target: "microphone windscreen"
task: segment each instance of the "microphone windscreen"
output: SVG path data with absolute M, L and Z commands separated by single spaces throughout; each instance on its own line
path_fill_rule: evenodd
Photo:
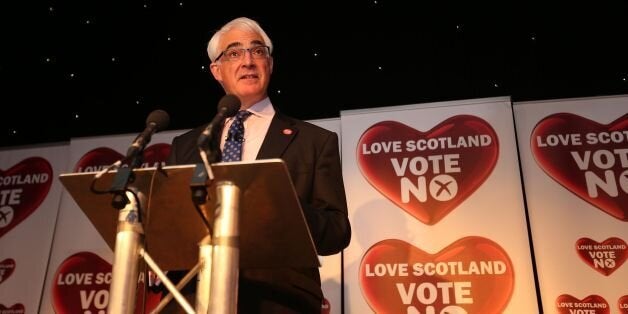
M 221 98 L 219 102 L 217 107 L 218 113 L 222 113 L 223 117 L 231 117 L 237 114 L 240 108 L 241 104 L 240 99 L 236 96 L 231 94 L 227 94 Z
M 166 128 L 169 124 L 170 119 L 169 115 L 166 111 L 158 109 L 151 112 L 148 116 L 146 121 L 146 125 L 148 126 L 152 124 L 154 124 L 155 133 L 156 132 L 160 131 Z

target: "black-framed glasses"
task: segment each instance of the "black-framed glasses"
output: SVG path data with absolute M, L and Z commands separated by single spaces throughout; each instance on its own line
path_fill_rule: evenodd
M 270 54 L 270 47 L 266 46 L 256 46 L 249 48 L 232 48 L 225 50 L 219 54 L 215 61 L 219 60 L 220 58 L 224 56 L 226 60 L 231 61 L 237 61 L 243 58 L 247 51 L 250 52 L 252 58 L 257 59 L 267 58 Z

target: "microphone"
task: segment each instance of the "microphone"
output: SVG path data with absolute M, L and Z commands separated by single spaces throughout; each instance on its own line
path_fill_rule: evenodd
M 164 129 L 168 126 L 170 119 L 168 113 L 163 110 L 158 109 L 151 112 L 148 116 L 146 120 L 146 128 L 138 136 L 133 142 L 127 151 L 126 157 L 128 158 L 133 157 L 142 151 L 145 147 L 150 141 L 153 134 Z
M 231 94 L 227 94 L 221 98 L 218 104 L 217 109 L 217 114 L 207 126 L 198 138 L 197 145 L 199 149 L 204 150 L 205 146 L 207 148 L 212 137 L 212 133 L 216 127 L 218 125 L 226 118 L 236 115 L 241 106 L 241 102 L 237 96 Z

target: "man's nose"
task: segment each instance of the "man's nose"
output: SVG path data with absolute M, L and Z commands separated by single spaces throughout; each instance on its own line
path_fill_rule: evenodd
M 253 64 L 253 60 L 252 53 L 250 50 L 245 50 L 243 58 L 243 62 L 247 64 Z

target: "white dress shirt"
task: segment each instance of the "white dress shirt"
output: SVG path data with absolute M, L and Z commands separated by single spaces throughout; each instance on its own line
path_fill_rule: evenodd
M 275 114 L 275 110 L 268 97 L 255 104 L 246 110 L 252 113 L 244 122 L 244 138 L 242 156 L 242 161 L 251 161 L 255 160 L 257 156 L 263 141 L 267 133 L 272 120 Z M 222 132 L 220 148 L 224 149 L 224 145 L 226 140 L 229 128 L 235 118 L 231 117 L 226 120 Z

